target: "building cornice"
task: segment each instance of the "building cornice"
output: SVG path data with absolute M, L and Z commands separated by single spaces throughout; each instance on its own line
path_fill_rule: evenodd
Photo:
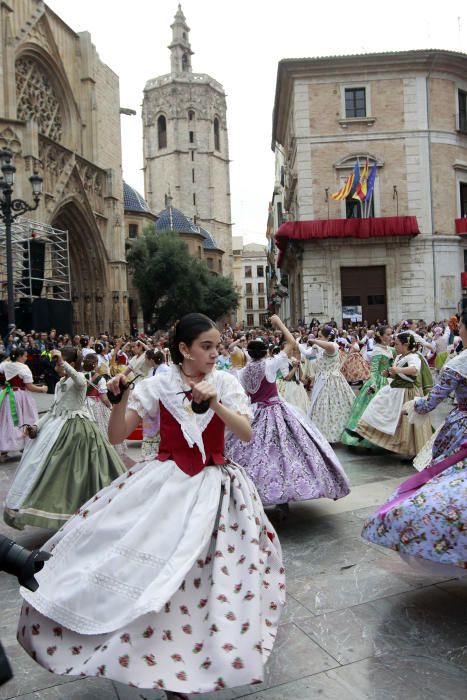
M 374 72 L 380 75 L 393 75 L 400 78 L 406 75 L 418 75 L 423 74 L 433 76 L 439 73 L 448 74 L 464 81 L 467 73 L 467 54 L 443 50 L 428 49 L 420 50 L 307 58 L 282 59 L 278 65 L 272 127 L 272 149 L 274 150 L 276 142 L 284 146 L 285 136 L 285 128 L 288 117 L 288 110 L 283 109 L 283 105 L 289 105 L 295 81 L 319 79 L 324 77 L 333 78 L 341 82 L 353 77 L 360 72 L 365 72 L 367 81 Z

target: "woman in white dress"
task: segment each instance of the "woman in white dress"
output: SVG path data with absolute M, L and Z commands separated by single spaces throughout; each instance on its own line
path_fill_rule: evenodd
M 88 410 L 90 415 L 97 425 L 106 441 L 108 440 L 108 426 L 110 418 L 112 406 L 108 397 L 107 383 L 104 377 L 100 375 L 100 367 L 98 363 L 98 358 L 97 354 L 92 353 L 87 355 L 83 362 L 84 375 L 86 379 L 87 383 L 85 406 Z M 129 456 L 126 441 L 113 445 L 126 467 L 131 467 L 135 462 Z
M 402 455 L 407 458 L 414 457 L 431 437 L 431 423 L 428 419 L 419 424 L 411 424 L 403 409 L 404 403 L 422 395 L 420 374 L 422 365 L 421 357 L 415 352 L 416 342 L 412 334 L 408 331 L 397 334 L 395 338 L 395 349 L 398 354 L 393 364 L 387 371 L 387 376 L 392 379 L 391 383 L 381 388 L 363 413 L 356 427 L 356 432 L 377 446 Z
M 288 362 L 282 367 L 281 372 L 283 380 L 283 390 L 281 394 L 285 401 L 298 409 L 306 416 L 309 409 L 310 401 L 303 383 L 303 374 L 300 359 L 300 353 L 297 347 L 297 350 L 292 350 L 292 354 Z
M 330 443 L 338 442 L 351 413 L 355 395 L 345 379 L 340 369 L 340 358 L 337 343 L 335 342 L 336 330 L 330 326 L 324 326 L 319 332 L 317 339 L 310 341 L 316 346 L 324 350 L 316 361 L 315 368 L 316 376 L 311 396 L 309 416 L 319 430 Z
M 45 547 L 54 554 L 37 576 L 40 588 L 34 593 L 21 589 L 25 601 L 19 624 L 18 641 L 37 662 L 54 673 L 75 676 L 102 676 L 139 688 L 165 689 L 169 698 L 183 698 L 189 693 L 203 693 L 262 681 L 264 665 L 272 649 L 285 593 L 284 572 L 278 539 L 263 510 L 256 490 L 244 471 L 226 460 L 223 453 L 225 427 L 245 441 L 251 437 L 249 400 L 238 381 L 230 373 L 214 371 L 220 334 L 212 321 L 201 314 L 187 314 L 175 327 L 171 348 L 174 363 L 168 372 L 141 381 L 128 398 L 125 376 L 117 375 L 108 387 L 123 398 L 113 409 L 109 431 L 112 441 L 121 442 L 147 414 L 161 413 L 161 440 L 157 459 L 140 463 L 89 501 Z M 193 412 L 206 407 L 206 413 Z

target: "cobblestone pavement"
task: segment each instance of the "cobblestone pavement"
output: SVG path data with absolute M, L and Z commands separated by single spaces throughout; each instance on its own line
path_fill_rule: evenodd
M 265 682 L 259 686 L 238 688 L 202 696 L 207 700 L 230 700 L 247 697 L 251 700 L 343 700 L 406 700 L 465 700 L 467 694 L 467 582 L 418 574 L 406 566 L 396 554 L 369 544 L 360 537 L 363 521 L 412 471 L 411 466 L 390 455 L 375 456 L 339 448 L 338 453 L 352 482 L 352 494 L 338 502 L 320 501 L 293 505 L 288 520 L 277 524 L 287 566 L 288 598 L 274 651 L 267 667 Z M 20 602 L 16 580 L 0 573 L 0 637 L 9 656 L 16 677 L 0 689 L 0 700 L 15 698 L 23 700 L 162 700 L 166 695 L 158 691 L 131 689 L 104 679 L 74 679 L 55 676 L 43 670 L 31 660 L 14 641 Z M 47 538 L 47 531 L 29 528 L 19 534 L 1 523 L 0 531 L 28 547 L 40 546 Z M 13 459 L 0 465 L 0 494 L 3 499 L 18 460 Z M 435 422 L 443 420 L 440 413 Z

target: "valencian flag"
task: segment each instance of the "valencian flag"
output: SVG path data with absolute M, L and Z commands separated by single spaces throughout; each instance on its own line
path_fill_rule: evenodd
M 365 199 L 365 201 L 369 201 L 372 197 L 375 183 L 376 175 L 376 161 L 374 161 L 373 165 L 372 170 L 368 178 L 367 185 L 367 191 Z
M 357 160 L 354 167 L 354 171 L 347 177 L 343 185 L 340 190 L 330 195 L 331 199 L 336 201 L 340 201 L 347 198 L 351 192 L 353 187 L 354 183 L 359 181 L 360 177 L 360 172 L 359 161 Z
M 361 202 L 365 201 L 367 193 L 367 189 L 368 175 L 369 166 L 368 159 L 366 159 L 366 163 L 362 170 L 361 174 L 360 179 L 355 188 L 355 191 L 352 197 L 361 201 Z

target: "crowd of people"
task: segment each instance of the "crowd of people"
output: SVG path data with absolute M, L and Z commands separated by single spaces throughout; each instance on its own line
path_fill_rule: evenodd
M 174 698 L 262 681 L 264 664 L 271 652 L 285 596 L 284 570 L 278 536 L 268 516 L 279 526 L 294 502 L 321 498 L 344 499 L 352 487 L 333 446 L 340 443 L 353 450 L 395 455 L 414 473 L 366 522 L 361 536 L 398 552 L 411 564 L 462 574 L 467 568 L 466 517 L 467 487 L 467 316 L 465 312 L 437 324 L 409 319 L 392 326 L 385 322 L 338 327 L 334 320 L 289 328 L 274 314 L 269 327 L 243 331 L 225 324 L 221 330 L 203 314 L 187 314 L 168 332 L 145 334 L 133 329 L 131 337 L 70 335 L 10 329 L 0 353 L 0 453 L 23 452 L 6 498 L 3 518 L 11 527 L 40 526 L 57 532 L 45 546 L 54 555 L 38 575 L 39 591 L 22 591 L 24 601 L 19 626 L 19 642 L 38 663 L 57 674 L 103 676 L 142 688 L 161 688 Z M 443 401 L 452 402 L 445 422 L 434 432 L 429 415 Z M 51 408 L 39 418 L 33 392 L 55 393 Z M 127 440 L 141 440 L 140 458 L 136 462 L 129 456 Z

